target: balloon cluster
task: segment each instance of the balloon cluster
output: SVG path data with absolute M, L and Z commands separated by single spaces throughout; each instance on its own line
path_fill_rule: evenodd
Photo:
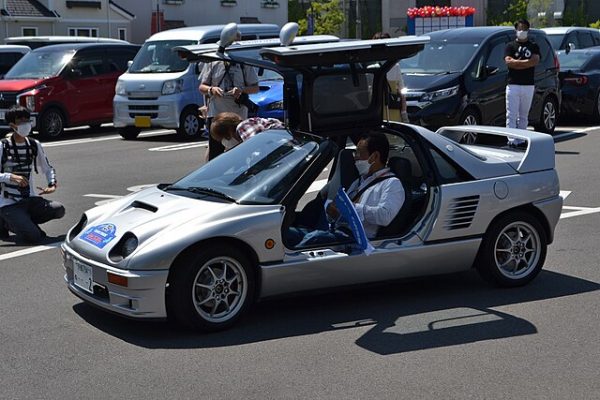
M 457 7 L 453 6 L 446 6 L 442 7 L 436 6 L 426 6 L 419 8 L 410 8 L 406 11 L 409 18 L 422 17 L 434 17 L 457 16 L 466 16 L 473 15 L 476 10 L 474 7 L 460 6 Z

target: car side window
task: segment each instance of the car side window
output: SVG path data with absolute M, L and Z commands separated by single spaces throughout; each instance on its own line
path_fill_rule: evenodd
M 540 53 L 540 61 L 536 67 L 536 69 L 547 69 L 553 67 L 554 59 L 553 53 L 554 51 L 545 36 L 540 36 L 535 39 L 535 43 L 538 45 Z
M 594 46 L 600 45 L 600 32 L 594 32 L 592 33 L 592 37 L 594 44 Z
M 503 41 L 499 43 L 495 44 L 489 54 L 486 64 L 486 66 L 492 66 L 498 68 L 498 72 L 504 72 L 508 70 L 508 68 L 505 61 L 504 62 L 506 45 Z
M 468 181 L 472 179 L 467 172 L 453 163 L 446 159 L 446 157 L 435 148 L 430 148 L 430 153 L 437 168 L 441 180 L 440 184 L 445 184 L 461 182 Z
M 96 76 L 104 73 L 104 64 L 103 57 L 101 53 L 89 53 L 77 57 L 73 65 L 73 68 L 80 73 L 80 78 L 91 77 Z
M 590 33 L 588 32 L 579 32 L 578 35 L 579 42 L 582 48 L 594 47 L 594 42 L 592 37 Z
M 565 42 L 565 48 L 570 43 L 572 43 L 575 47 L 576 48 L 581 48 L 579 41 L 577 37 L 576 32 L 573 32 L 569 33 Z
M 110 72 L 122 72 L 126 70 L 128 61 L 134 58 L 136 53 L 132 51 L 112 50 L 108 52 L 107 58 L 108 70 Z

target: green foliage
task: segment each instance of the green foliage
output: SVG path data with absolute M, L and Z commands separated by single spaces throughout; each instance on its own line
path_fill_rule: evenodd
M 525 0 L 512 0 L 507 9 L 499 14 L 493 15 L 488 11 L 487 20 L 487 25 L 509 26 L 513 26 L 517 20 L 527 18 L 527 12 L 528 2 Z
M 596 20 L 598 21 L 589 24 L 589 27 L 597 29 L 600 29 L 600 20 Z
M 586 26 L 588 23 L 586 12 L 585 2 L 581 0 L 576 7 L 565 8 L 562 25 L 565 26 Z
M 288 5 L 288 21 L 293 22 L 297 22 L 301 20 L 306 18 L 306 12 L 303 6 L 299 0 L 289 0 Z
M 313 1 L 310 3 L 310 7 L 306 14 L 313 14 L 314 34 L 338 34 L 344 21 L 344 15 L 342 11 L 338 0 L 322 0 L 318 1 Z M 308 23 L 307 17 L 298 20 L 299 28 L 299 32 L 301 35 L 307 33 Z

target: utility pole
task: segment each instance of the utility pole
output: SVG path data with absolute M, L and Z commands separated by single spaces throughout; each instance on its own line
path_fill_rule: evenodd
M 361 15 L 360 10 L 360 5 L 359 0 L 356 0 L 356 38 L 361 40 L 362 36 Z

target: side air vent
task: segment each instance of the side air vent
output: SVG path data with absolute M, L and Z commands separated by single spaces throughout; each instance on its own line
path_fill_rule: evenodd
M 158 208 L 152 205 L 139 201 L 135 200 L 137 201 L 132 202 L 131 207 L 134 208 L 138 208 L 147 210 L 154 213 L 159 210 L 158 209 Z
M 450 204 L 444 226 L 448 230 L 454 230 L 467 228 L 471 225 L 477 209 L 480 197 L 479 195 L 463 197 L 453 199 Z

